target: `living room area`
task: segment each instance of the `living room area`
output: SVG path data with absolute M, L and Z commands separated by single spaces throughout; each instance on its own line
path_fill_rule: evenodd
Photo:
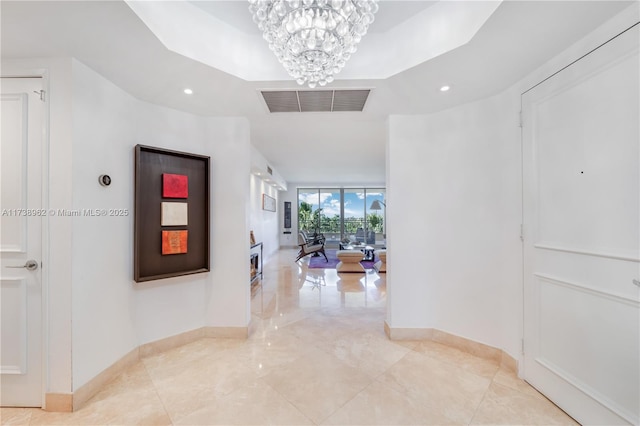
M 297 229 L 309 235 L 322 235 L 325 239 L 325 244 L 331 248 L 338 248 L 342 244 L 363 244 L 380 247 L 385 245 L 385 188 L 307 188 L 297 187 L 297 221 L 292 221 L 291 228 L 297 225 Z

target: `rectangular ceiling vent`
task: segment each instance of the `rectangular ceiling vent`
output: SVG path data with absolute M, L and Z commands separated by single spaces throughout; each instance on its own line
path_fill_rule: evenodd
M 299 90 L 277 91 L 261 91 L 263 97 L 271 113 L 282 112 L 362 112 L 371 89 L 355 90 L 351 89 L 347 90 L 339 90 Z

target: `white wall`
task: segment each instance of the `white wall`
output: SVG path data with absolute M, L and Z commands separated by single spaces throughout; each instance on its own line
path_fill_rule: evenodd
M 252 174 L 250 178 L 250 199 L 249 228 L 254 231 L 256 242 L 263 242 L 263 254 L 265 263 L 279 248 L 279 230 L 280 225 L 279 218 L 283 215 L 284 205 L 279 196 L 279 191 L 259 177 Z M 266 194 L 276 200 L 276 212 L 268 211 L 262 209 L 262 194 Z
M 72 99 L 73 149 L 74 162 L 67 162 L 72 171 L 73 199 L 70 209 L 128 209 L 131 213 L 126 217 L 73 217 L 72 246 L 72 264 L 73 372 L 74 390 L 79 387 L 132 349 L 137 346 L 135 327 L 135 302 L 132 278 L 132 245 L 130 239 L 132 235 L 133 179 L 132 161 L 126 161 L 130 156 L 134 138 L 137 101 L 78 62 L 73 60 L 73 90 Z M 100 187 L 97 178 L 102 173 L 110 174 L 113 182 L 109 188 Z
M 128 217 L 78 217 L 73 220 L 72 242 L 73 322 L 73 388 L 78 388 L 138 345 L 205 326 L 246 327 L 249 321 L 248 268 L 248 247 L 235 241 L 248 241 L 246 214 L 249 168 L 248 123 L 243 119 L 222 119 L 204 118 L 139 101 L 79 62 L 73 61 L 73 163 L 66 162 L 73 170 L 73 208 L 129 209 Z M 143 283 L 133 282 L 133 255 L 134 149 L 137 143 L 211 156 L 211 272 Z M 103 173 L 110 174 L 113 184 L 107 188 L 100 186 L 96 178 Z
M 520 285 L 520 267 L 521 257 L 519 233 L 520 215 L 520 151 L 517 106 L 512 96 L 501 95 L 492 98 L 427 116 L 390 117 L 388 206 L 387 210 L 389 255 L 388 260 L 388 291 L 391 295 L 388 312 L 388 323 L 393 328 L 434 328 L 499 347 L 505 347 L 503 335 L 504 320 L 502 306 L 505 288 Z
M 520 239 L 521 207 L 521 144 L 519 124 L 520 94 L 636 22 L 638 15 L 638 2 L 498 95 L 437 113 L 421 116 L 392 116 L 389 120 L 389 137 L 387 146 L 387 243 L 389 247 L 387 281 L 387 322 L 391 328 L 434 328 L 500 348 L 519 359 L 522 333 L 522 251 Z
M 272 167 L 264 156 L 252 144 L 251 149 L 251 172 L 265 178 L 264 180 L 274 185 L 279 190 L 287 190 L 287 183 L 277 170 Z
M 211 265 L 210 282 L 206 287 L 206 314 L 205 325 L 213 327 L 247 327 L 250 321 L 250 291 L 248 207 L 249 203 L 250 149 L 250 134 L 248 121 L 243 118 L 206 118 L 205 123 L 207 149 L 212 160 L 211 227 Z
M 287 229 L 284 228 L 284 213 L 279 218 L 279 228 L 280 232 L 279 237 L 279 243 L 281 248 L 288 248 L 297 247 L 298 242 L 297 239 L 298 219 L 297 208 L 297 193 L 298 185 L 296 184 L 288 183 L 288 190 L 280 192 L 280 203 L 284 210 L 284 202 L 286 201 L 291 202 L 291 228 Z M 284 234 L 284 231 L 290 231 L 290 234 Z
M 69 58 L 11 60 L 2 58 L 3 75 L 45 75 L 49 109 L 48 162 L 45 166 L 47 198 L 43 207 L 52 209 L 123 208 L 133 212 L 134 146 L 139 143 L 211 156 L 211 273 L 137 284 L 133 280 L 133 216 L 104 218 L 88 217 L 49 217 L 44 244 L 43 291 L 45 295 L 46 393 L 68 393 L 74 391 L 138 345 L 204 326 L 223 327 L 247 327 L 249 322 L 248 215 L 250 162 L 249 125 L 245 118 L 205 118 L 153 105 L 135 99 L 84 65 Z M 96 178 L 102 173 L 109 173 L 114 181 L 108 189 L 100 186 Z

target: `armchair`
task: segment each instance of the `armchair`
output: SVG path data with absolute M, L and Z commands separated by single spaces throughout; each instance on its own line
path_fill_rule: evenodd
M 358 228 L 356 232 L 355 237 L 356 241 L 360 243 L 373 244 L 375 244 L 375 232 L 371 230 L 365 232 L 363 228 Z
M 299 251 L 296 260 L 296 262 L 302 258 L 310 254 L 314 253 L 318 253 L 322 254 L 327 262 L 329 261 L 325 253 L 324 246 L 324 239 L 320 242 L 317 243 L 313 242 L 309 243 L 306 238 L 305 233 L 301 231 L 299 234 L 298 239 Z
M 316 244 L 323 243 L 325 242 L 325 238 L 323 234 L 319 234 L 315 233 L 311 236 L 310 236 L 303 230 L 299 231 L 303 236 L 307 244 Z

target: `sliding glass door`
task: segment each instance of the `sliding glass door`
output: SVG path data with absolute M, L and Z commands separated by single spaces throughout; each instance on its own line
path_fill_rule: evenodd
M 363 187 L 359 189 L 344 189 L 344 216 L 345 218 L 342 238 L 351 240 L 349 242 L 364 242 L 365 222 L 365 191 Z
M 319 233 L 319 224 L 318 220 L 319 210 L 319 194 L 318 190 L 308 189 L 298 189 L 298 223 L 299 231 L 303 231 L 308 234 L 312 234 L 317 231 Z
M 385 210 L 386 206 L 385 199 L 385 189 L 368 189 L 366 192 L 366 199 L 365 203 L 366 211 L 365 215 L 366 219 L 367 241 L 374 241 L 374 244 L 385 244 L 386 235 L 385 228 Z
M 320 222 L 320 232 L 324 235 L 327 240 L 339 240 L 341 233 L 341 193 L 339 189 L 319 189 L 320 201 L 320 212 L 319 216 Z
M 310 188 L 298 190 L 298 217 L 299 229 L 304 231 L 311 235 L 318 233 L 323 233 L 328 242 L 346 240 L 355 243 L 362 243 L 370 245 L 385 245 L 385 188 L 359 188 L 337 189 Z

